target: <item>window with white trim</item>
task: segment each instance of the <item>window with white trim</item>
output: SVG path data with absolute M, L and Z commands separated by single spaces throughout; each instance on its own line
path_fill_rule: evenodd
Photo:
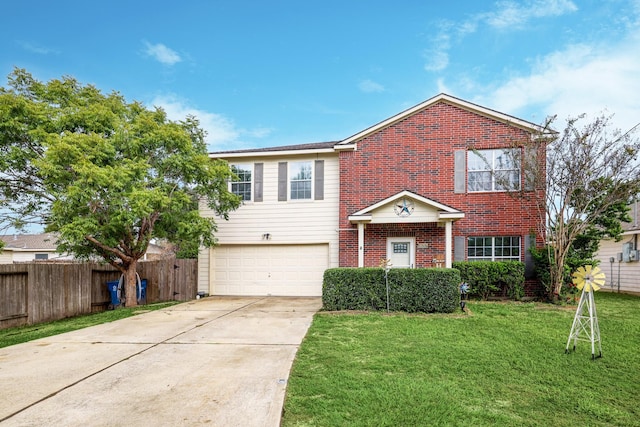
M 520 170 L 516 162 L 517 149 L 491 149 L 489 150 L 478 150 L 468 151 L 467 166 L 467 187 L 469 192 L 496 191 L 520 190 Z
M 520 236 L 503 236 L 501 237 L 468 237 L 467 242 L 467 259 L 470 261 L 520 261 Z
M 290 200 L 297 200 L 312 199 L 312 195 L 313 161 L 301 161 L 299 162 L 292 162 L 289 164 L 290 178 L 289 186 L 290 190 Z
M 251 201 L 252 177 L 252 164 L 235 164 L 230 166 L 236 177 L 230 184 L 230 191 L 234 194 L 238 195 L 244 201 Z

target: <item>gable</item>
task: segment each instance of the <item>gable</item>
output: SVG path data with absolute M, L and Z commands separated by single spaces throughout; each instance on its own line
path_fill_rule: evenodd
M 335 148 L 339 149 L 344 146 L 350 146 L 358 141 L 379 131 L 389 127 L 418 113 L 428 109 L 438 104 L 443 103 L 491 120 L 499 122 L 530 133 L 541 133 L 544 129 L 538 125 L 506 114 L 459 99 L 443 93 L 440 94 L 368 128 L 338 143 Z
M 422 223 L 439 222 L 447 220 L 455 220 L 464 218 L 464 213 L 456 209 L 408 191 L 403 191 L 356 212 L 349 216 L 349 221 L 354 222 L 383 223 Z

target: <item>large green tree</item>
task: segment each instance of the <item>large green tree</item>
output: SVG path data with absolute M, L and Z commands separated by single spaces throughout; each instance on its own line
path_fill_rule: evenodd
M 57 233 L 59 251 L 71 253 L 82 259 L 101 258 L 120 270 L 125 278 L 126 306 L 136 305 L 135 278 L 137 262 L 145 253 L 152 238 L 164 239 L 170 242 L 195 242 L 206 247 L 214 245 L 216 225 L 213 219 L 201 217 L 198 212 L 199 200 L 206 204 L 224 219 L 241 201 L 227 190 L 227 182 L 233 175 L 228 164 L 208 158 L 203 132 L 194 116 L 178 122 L 170 121 L 162 109 L 148 109 L 138 102 L 127 103 L 117 91 L 106 95 L 92 85 L 83 85 L 70 76 L 41 83 L 24 69 L 16 69 L 9 75 L 7 88 L 0 88 L 0 195 L 1 225 L 21 229 L 32 223 L 41 223 L 47 231 Z
M 622 231 L 620 222 L 628 220 L 627 206 L 640 192 L 640 141 L 634 133 L 635 128 L 625 132 L 612 128 L 609 116 L 599 116 L 585 124 L 585 115 L 567 119 L 563 131 L 550 133 L 555 117 L 549 119 L 538 136 L 528 141 L 517 141 L 516 145 L 525 149 L 512 151 L 524 155 L 515 160 L 522 165 L 525 182 L 520 192 L 511 192 L 522 196 L 536 198 L 540 219 L 539 232 L 546 237 L 546 248 L 549 270 L 547 290 L 551 299 L 556 299 L 560 293 L 566 277 L 567 261 L 571 258 L 592 256 L 597 249 L 599 240 L 606 237 L 618 238 Z

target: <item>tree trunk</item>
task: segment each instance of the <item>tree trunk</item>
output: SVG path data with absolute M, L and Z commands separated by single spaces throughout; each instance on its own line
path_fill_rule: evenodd
M 551 273 L 551 279 L 552 285 L 550 288 L 550 293 L 549 297 L 552 302 L 558 302 L 562 288 L 564 280 L 564 267 L 566 250 L 556 247 L 554 251 L 554 258 L 552 264 L 550 265 Z
M 553 284 L 551 288 L 551 295 L 549 295 L 550 301 L 554 302 L 552 303 L 557 303 L 560 299 L 560 293 L 562 289 L 563 282 L 561 277 L 559 276 L 561 275 L 556 275 L 556 276 L 553 281 Z
M 136 282 L 137 260 L 136 260 L 125 266 L 124 273 L 125 300 L 125 307 L 133 307 L 137 306 L 137 295 Z

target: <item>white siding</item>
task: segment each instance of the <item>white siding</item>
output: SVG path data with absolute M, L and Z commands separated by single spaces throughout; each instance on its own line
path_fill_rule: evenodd
M 49 260 L 56 258 L 60 260 L 60 254 L 55 252 L 39 251 L 13 251 L 13 262 L 27 262 L 35 260 L 37 254 L 47 254 Z
M 601 241 L 600 248 L 596 258 L 600 260 L 599 268 L 606 274 L 606 289 L 618 291 L 618 283 L 620 291 L 629 292 L 640 293 L 640 262 L 619 262 L 617 256 L 618 253 L 622 252 L 622 247 L 625 242 L 634 242 L 634 235 L 625 235 L 621 241 L 617 242 L 610 240 Z M 614 260 L 613 264 L 609 261 L 612 256 Z
M 415 223 L 438 222 L 439 218 L 439 213 L 435 208 L 416 201 L 414 203 L 414 209 L 411 215 L 401 218 L 396 214 L 395 209 L 396 205 L 402 203 L 402 199 L 381 206 L 371 212 L 373 215 L 371 223 L 381 223 L 385 224 L 390 223 Z
M 48 256 L 47 260 L 70 260 L 74 257 L 67 255 L 62 255 L 54 251 L 46 250 L 31 250 L 27 249 L 13 250 L 9 250 L 5 249 L 1 255 L 0 253 L 0 263 L 26 262 L 30 262 L 36 260 L 36 254 L 47 254 Z
M 220 245 L 275 245 L 324 244 L 328 245 L 329 257 L 329 267 L 338 267 L 339 166 L 337 152 L 280 157 L 275 156 L 234 159 L 229 163 L 263 163 L 263 202 L 246 202 L 237 210 L 229 214 L 229 221 L 216 217 L 218 227 L 216 237 Z M 278 201 L 278 162 L 309 161 L 324 160 L 324 200 L 306 200 Z M 199 257 L 200 262 L 207 258 L 206 263 L 199 268 L 199 290 L 208 292 L 210 288 L 204 289 L 206 284 L 211 283 L 212 274 L 208 257 L 203 251 Z M 210 210 L 201 207 L 201 215 L 211 217 L 215 215 Z M 269 233 L 269 239 L 264 238 Z
M 209 293 L 210 277 L 209 273 L 210 263 L 210 250 L 207 248 L 200 248 L 198 256 L 198 279 L 197 288 L 198 292 Z
M 16 262 L 24 262 L 33 261 L 35 258 L 35 253 L 31 252 L 21 252 L 15 251 L 13 257 L 13 261 Z

